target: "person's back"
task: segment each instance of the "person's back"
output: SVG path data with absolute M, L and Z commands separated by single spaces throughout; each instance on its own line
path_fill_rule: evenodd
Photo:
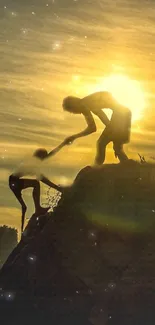
M 105 108 L 108 108 L 112 110 L 115 115 L 119 115 L 124 114 L 131 111 L 130 110 L 127 106 L 122 105 L 114 98 L 110 92 L 106 91 L 99 91 L 101 92 L 96 92 L 90 95 L 86 96 L 80 100 L 83 105 L 87 107 L 90 111 L 94 112 L 94 113 Z
M 31 176 L 37 178 L 35 179 L 39 179 L 40 174 L 41 172 L 41 168 L 43 163 L 39 158 L 32 156 L 30 157 L 26 157 L 20 162 L 19 166 L 17 166 L 13 172 L 13 175 L 18 177 L 21 178 L 27 176 Z
M 81 103 L 85 106 L 91 111 L 95 113 L 104 108 L 108 108 L 106 103 L 105 96 L 103 96 L 103 93 L 105 92 L 98 92 L 91 94 L 81 99 Z

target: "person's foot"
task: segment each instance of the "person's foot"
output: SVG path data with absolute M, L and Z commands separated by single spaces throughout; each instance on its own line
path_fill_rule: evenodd
M 50 207 L 45 208 L 41 207 L 35 212 L 36 217 L 37 216 L 42 215 L 47 213 L 50 208 Z

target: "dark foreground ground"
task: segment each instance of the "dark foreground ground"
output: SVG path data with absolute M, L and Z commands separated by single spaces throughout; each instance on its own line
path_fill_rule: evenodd
M 0 272 L 0 317 L 6 325 L 18 324 L 87 325 L 91 324 L 134 325 L 155 325 L 155 240 L 154 236 L 155 224 L 155 169 L 153 165 L 142 165 L 130 161 L 126 166 L 116 165 L 106 165 L 101 169 L 84 168 L 77 176 L 72 187 L 67 189 L 53 212 L 37 219 L 33 215 L 20 242 L 9 257 Z

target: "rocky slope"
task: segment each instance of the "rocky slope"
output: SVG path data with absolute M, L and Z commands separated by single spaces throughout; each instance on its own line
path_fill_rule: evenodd
M 154 165 L 136 163 L 130 160 L 127 164 L 105 165 L 99 169 L 87 167 L 80 171 L 71 187 L 66 189 L 58 205 L 52 213 L 37 218 L 33 215 L 26 228 L 22 239 L 6 261 L 0 273 L 0 305 L 1 317 L 4 318 L 6 324 L 26 324 L 31 319 L 31 324 L 62 324 L 73 325 L 101 324 L 138 325 L 147 323 L 154 325 L 155 319 L 154 305 L 155 301 L 155 278 L 154 274 L 155 256 L 155 241 L 154 237 L 155 219 L 155 169 Z

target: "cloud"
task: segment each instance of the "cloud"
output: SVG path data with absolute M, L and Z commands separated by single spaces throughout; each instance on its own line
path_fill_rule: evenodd
M 144 113 L 143 121 L 139 122 L 140 130 L 134 124 L 132 132 L 131 143 L 125 147 L 131 158 L 136 157 L 138 151 L 148 153 L 154 151 L 154 125 L 152 121 L 154 114 L 154 81 L 155 77 L 154 60 L 155 47 L 154 42 L 155 31 L 154 26 L 155 4 L 152 0 L 147 1 L 121 0 L 114 1 L 98 0 L 90 2 L 84 0 L 81 6 L 81 1 L 74 2 L 70 0 L 62 1 L 48 1 L 49 7 L 42 0 L 27 1 L 14 0 L 12 4 L 8 4 L 6 10 L 2 10 L 0 22 L 1 35 L 0 50 L 1 56 L 0 67 L 1 71 L 0 80 L 1 111 L 0 146 L 0 204 L 6 207 L 3 211 L 10 216 L 7 220 L 11 220 L 11 211 L 5 209 L 13 209 L 13 213 L 16 214 L 18 205 L 8 187 L 8 176 L 23 158 L 28 159 L 37 147 L 45 147 L 48 151 L 60 143 L 64 138 L 85 128 L 86 124 L 82 117 L 65 113 L 62 109 L 62 99 L 69 94 L 81 97 L 90 94 L 104 76 L 115 72 L 115 68 L 144 84 L 144 88 L 148 99 L 148 105 Z M 74 179 L 78 171 L 86 165 L 93 164 L 96 148 L 96 142 L 102 131 L 102 126 L 97 120 L 98 132 L 90 136 L 78 140 L 71 146 L 66 147 L 58 154 L 51 158 L 45 169 L 51 179 L 57 182 L 61 181 L 70 182 Z M 111 143 L 107 150 L 106 162 L 117 162 L 114 157 Z M 30 198 L 28 190 L 26 197 L 31 206 Z M 73 75 L 80 75 L 79 80 L 74 80 Z M 18 13 L 14 17 L 10 15 L 11 11 Z M 57 42 L 60 46 L 54 47 Z M 5 1 L 1 1 L 6 5 Z M 22 32 L 26 29 L 26 33 Z
M 7 180 L 5 179 L 8 179 L 9 174 L 9 170 L 2 168 L 0 168 L 0 181 L 3 182 Z

